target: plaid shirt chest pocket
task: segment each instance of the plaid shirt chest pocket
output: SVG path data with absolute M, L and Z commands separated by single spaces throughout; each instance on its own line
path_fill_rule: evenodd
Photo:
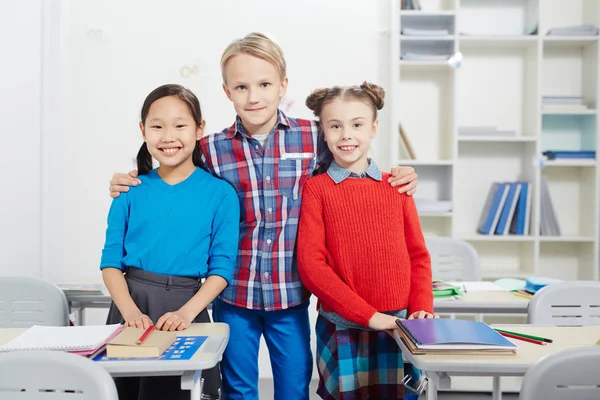
M 302 191 L 305 181 L 311 176 L 314 169 L 316 161 L 313 153 L 301 153 L 297 154 L 289 154 L 279 160 L 278 165 L 278 193 L 283 196 L 295 200 L 302 196 Z

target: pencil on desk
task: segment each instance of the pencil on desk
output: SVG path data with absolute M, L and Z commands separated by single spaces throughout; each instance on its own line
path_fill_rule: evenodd
M 552 339 L 545 338 L 532 335 L 515 332 L 499 329 L 494 329 L 500 333 L 507 333 L 513 335 L 524 337 L 544 342 L 549 343 L 553 343 Z
M 514 295 L 517 296 L 528 299 L 531 299 L 532 297 L 533 296 L 522 294 L 523 293 L 514 292 Z
M 503 336 L 511 338 L 528 342 L 536 344 L 545 346 L 548 343 L 541 341 L 521 336 L 511 334 L 503 332 L 498 332 Z
M 143 342 L 154 328 L 153 324 L 152 326 L 151 324 L 146 330 L 140 337 L 136 342 L 136 344 L 142 344 Z

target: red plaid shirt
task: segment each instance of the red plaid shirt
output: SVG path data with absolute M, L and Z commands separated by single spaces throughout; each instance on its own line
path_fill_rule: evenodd
M 233 125 L 221 132 L 203 137 L 200 141 L 200 148 L 207 168 L 215 175 L 227 181 L 235 187 L 241 205 L 240 239 L 236 268 L 231 283 L 219 296 L 222 300 L 235 306 L 268 311 L 285 309 L 307 301 L 310 295 L 301 282 L 296 262 L 295 249 L 300 209 L 304 184 L 313 174 L 319 164 L 327 163 L 330 159 L 328 148 L 318 134 L 319 128 L 318 122 L 287 117 L 280 109 L 277 122 L 264 147 L 247 133 L 238 117 Z

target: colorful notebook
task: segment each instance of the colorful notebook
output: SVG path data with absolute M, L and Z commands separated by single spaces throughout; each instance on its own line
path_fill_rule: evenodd
M 466 352 L 486 352 L 515 353 L 517 346 L 490 327 L 486 323 L 463 320 L 438 318 L 440 319 L 420 319 L 406 320 L 398 319 L 396 322 L 406 345 L 415 354 L 423 353 L 444 352 L 449 353 L 454 352 L 462 354 Z

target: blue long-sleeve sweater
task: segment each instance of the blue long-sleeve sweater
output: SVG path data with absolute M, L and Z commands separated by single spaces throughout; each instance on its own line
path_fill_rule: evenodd
M 127 267 L 134 267 L 156 273 L 175 276 L 205 277 L 216 274 L 230 282 L 233 275 L 238 246 L 240 210 L 236 192 L 230 184 L 211 175 L 199 167 L 187 179 L 175 185 L 171 185 L 162 180 L 155 169 L 148 174 L 140 176 L 142 183 L 113 200 L 108 217 L 108 224 L 100 268 L 113 267 L 123 270 Z

